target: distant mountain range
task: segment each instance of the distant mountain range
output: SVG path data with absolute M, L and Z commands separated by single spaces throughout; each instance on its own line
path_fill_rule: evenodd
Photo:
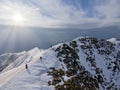
M 79 37 L 69 42 L 61 43 L 57 45 L 53 46 L 48 49 L 44 50 L 43 49 L 35 48 L 29 51 L 25 51 L 18 53 L 7 53 L 0 56 L 0 90 L 120 90 L 120 40 L 115 38 L 112 38 L 108 40 L 103 39 L 99 39 L 92 37 Z M 25 68 L 27 64 L 28 68 Z

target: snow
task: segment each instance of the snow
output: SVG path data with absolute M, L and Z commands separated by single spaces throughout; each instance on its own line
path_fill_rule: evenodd
M 5 69 L 0 73 L 0 90 L 54 90 L 54 87 L 52 86 L 48 86 L 48 81 L 52 79 L 52 76 L 48 76 L 47 73 L 48 69 L 52 67 L 59 68 L 61 68 L 61 63 L 56 56 L 57 56 L 56 51 L 55 53 L 54 49 L 62 45 L 62 43 L 57 45 L 56 45 L 52 47 L 51 48 L 46 50 L 42 50 L 38 48 L 35 48 L 29 51 L 25 51 L 18 53 L 10 53 L 4 54 L 0 56 L 0 64 L 1 66 L 7 63 L 8 63 L 8 67 L 7 65 Z M 110 75 L 112 75 L 111 71 L 107 69 L 106 63 L 108 62 L 110 62 L 105 60 L 105 56 L 99 55 L 95 49 L 94 48 L 93 52 L 95 56 L 96 61 L 95 61 L 98 68 L 102 68 L 103 70 L 103 74 L 105 75 L 106 81 L 110 81 Z M 91 73 L 93 76 L 95 73 L 95 71 L 91 70 L 94 68 L 90 67 L 90 63 L 86 61 L 86 56 L 82 49 L 81 50 L 80 45 L 82 45 L 82 43 L 80 43 L 78 39 L 84 37 L 79 37 L 73 40 L 76 40 L 78 45 L 79 51 L 78 56 L 79 54 L 80 59 L 79 60 L 81 65 L 85 66 L 85 69 Z M 114 81 L 116 85 L 118 84 L 119 86 L 120 80 L 119 75 L 117 75 L 113 78 L 115 78 L 118 80 Z M 114 43 L 118 42 L 115 38 L 107 40 L 109 41 L 113 43 Z M 112 54 L 116 54 L 114 53 L 113 53 L 108 57 L 112 58 L 113 62 L 115 60 L 112 55 Z M 67 81 L 69 78 L 66 76 L 64 76 L 64 79 Z M 28 65 L 28 69 L 25 68 L 26 63 Z M 114 48 L 117 49 L 117 47 Z M 11 59 L 12 56 L 12 61 Z M 68 43 L 67 41 L 66 43 Z
M 106 40 L 116 44 L 120 43 L 120 39 L 119 41 L 117 38 L 113 38 Z
M 54 88 L 52 87 L 45 86 L 47 85 L 47 80 L 45 80 L 49 78 L 48 76 L 48 78 L 45 76 L 47 76 L 45 72 L 46 72 L 47 69 L 46 68 L 43 64 L 43 62 L 39 60 L 40 56 L 42 56 L 44 53 L 44 51 L 39 51 L 38 53 L 38 50 L 36 54 L 35 51 L 36 53 L 36 49 L 33 50 L 28 52 L 32 58 L 26 58 L 25 63 L 24 62 L 19 66 L 15 68 L 12 69 L 0 74 L 0 90 L 27 90 L 25 89 L 30 90 L 41 90 L 39 89 L 43 90 L 41 89 L 46 90 L 51 90 Z M 26 63 L 27 63 L 29 68 L 27 70 L 25 67 Z M 27 62 L 28 60 L 30 62 Z M 34 55 L 31 55 L 32 54 Z M 30 59 L 32 60 L 29 60 Z

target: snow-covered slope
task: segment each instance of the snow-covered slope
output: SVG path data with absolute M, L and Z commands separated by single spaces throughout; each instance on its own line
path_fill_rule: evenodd
M 0 63 L 1 61 L 0 67 L 2 67 L 0 77 L 0 90 L 120 90 L 120 41 L 114 38 L 108 40 L 98 39 L 90 37 L 77 37 L 79 38 L 72 40 L 74 41 L 59 44 L 50 48 L 46 50 L 40 50 L 37 48 L 27 52 L 16 53 L 12 54 L 5 54 L 0 56 Z M 28 69 L 25 68 L 26 62 L 28 65 Z
M 35 48 L 29 51 L 25 51 L 18 53 L 8 53 L 1 55 L 0 56 L 0 72 L 4 72 L 8 70 L 12 69 L 21 65 L 22 64 L 24 64 L 31 61 L 33 58 L 34 57 L 36 57 L 34 56 L 40 52 L 42 53 L 44 50 L 41 49 L 41 51 L 39 48 Z

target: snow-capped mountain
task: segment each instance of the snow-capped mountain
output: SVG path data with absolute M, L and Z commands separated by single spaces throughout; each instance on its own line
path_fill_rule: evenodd
M 0 90 L 120 90 L 120 40 L 114 38 L 107 40 L 94 38 L 92 37 L 78 37 L 72 41 L 56 45 L 46 50 L 40 50 L 37 48 L 34 49 L 26 52 L 5 54 L 0 56 L 0 72 L 1 70 L 0 79 Z M 28 68 L 25 67 L 26 63 L 28 66 Z

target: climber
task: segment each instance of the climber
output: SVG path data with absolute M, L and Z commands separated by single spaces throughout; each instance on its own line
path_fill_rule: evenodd
M 25 68 L 28 69 L 28 65 L 26 63 Z

